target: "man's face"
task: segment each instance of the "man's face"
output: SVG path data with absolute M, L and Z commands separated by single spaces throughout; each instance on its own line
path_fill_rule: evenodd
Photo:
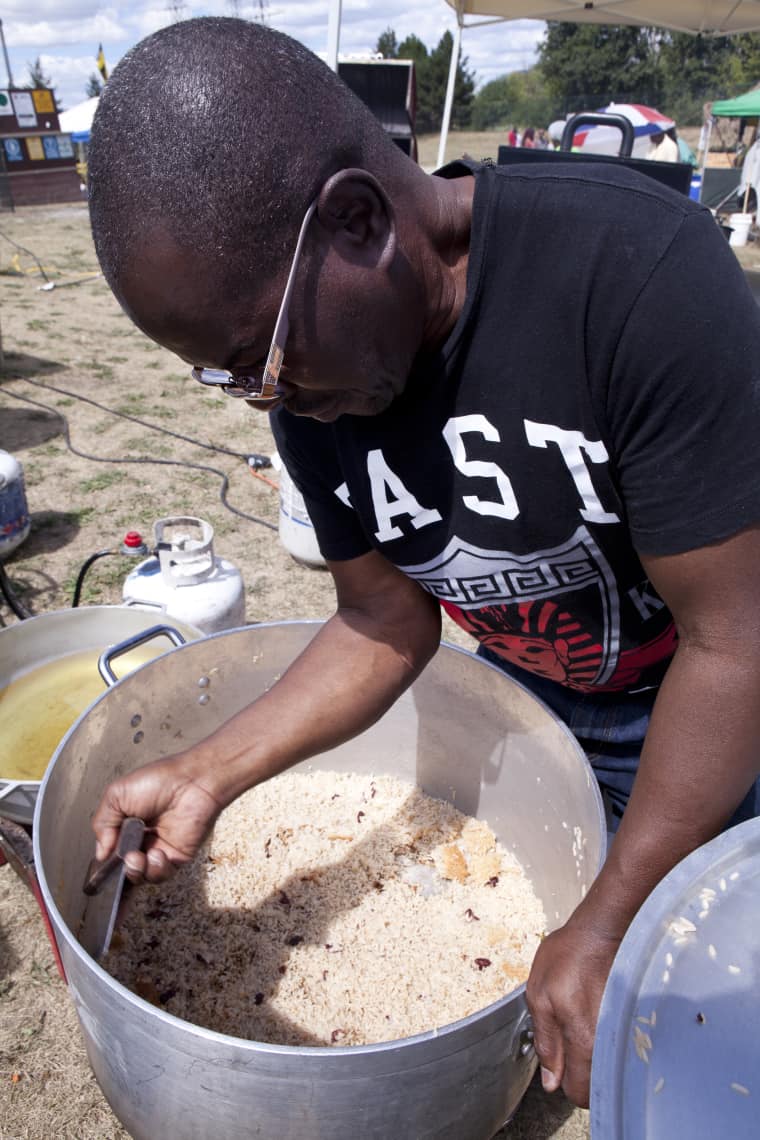
M 424 313 L 416 306 L 403 266 L 397 274 L 347 262 L 328 245 L 317 248 L 299 264 L 290 310 L 290 325 L 280 377 L 281 402 L 289 412 L 331 422 L 343 414 L 373 415 L 383 411 L 402 390 L 421 342 Z M 205 269 L 193 252 L 180 247 L 167 235 L 152 235 L 118 285 L 117 293 L 127 312 L 143 331 L 192 365 L 242 373 L 260 368 L 266 359 L 286 282 L 287 264 L 275 278 L 234 290 L 223 273 Z

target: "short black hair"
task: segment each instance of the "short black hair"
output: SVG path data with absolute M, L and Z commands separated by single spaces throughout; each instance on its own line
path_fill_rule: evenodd
M 134 250 L 158 225 L 205 260 L 210 272 L 222 272 L 237 283 L 254 273 L 272 272 L 286 262 L 307 205 L 330 174 L 348 165 L 368 169 L 379 175 L 394 166 L 400 153 L 375 117 L 330 68 L 300 42 L 261 24 L 238 19 L 205 17 L 174 23 L 141 41 L 126 54 L 105 85 L 94 120 L 88 154 L 89 205 L 95 247 L 106 278 L 113 288 Z

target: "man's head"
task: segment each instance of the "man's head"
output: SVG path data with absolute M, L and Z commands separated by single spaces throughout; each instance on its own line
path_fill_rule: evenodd
M 136 45 L 118 65 L 101 97 L 89 151 L 90 209 L 95 245 L 105 276 L 124 307 L 141 329 L 195 365 L 240 369 L 255 366 L 266 355 L 301 221 L 312 200 L 318 205 L 307 230 L 291 314 L 292 331 L 283 375 L 287 389 L 287 367 L 301 361 L 305 388 L 323 386 L 326 372 L 342 383 L 339 337 L 355 342 L 367 337 L 365 368 L 377 375 L 381 322 L 387 338 L 390 299 L 380 296 L 380 276 L 392 276 L 399 300 L 410 277 L 398 253 L 392 196 L 413 164 L 396 148 L 377 120 L 330 69 L 299 43 L 259 24 L 227 18 L 206 18 L 175 23 Z M 378 411 L 398 391 L 398 372 L 407 370 L 416 349 L 411 332 L 399 329 L 398 361 L 389 349 L 390 369 L 363 411 Z M 309 412 L 316 404 L 305 397 L 293 410 Z

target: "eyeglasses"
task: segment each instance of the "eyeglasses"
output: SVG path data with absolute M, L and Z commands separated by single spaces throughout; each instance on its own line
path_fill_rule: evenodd
M 266 362 L 262 373 L 242 372 L 231 373 L 223 370 L 195 367 L 191 374 L 193 379 L 205 385 L 220 387 L 225 394 L 255 402 L 255 406 L 262 407 L 278 399 L 277 385 L 284 357 L 284 350 L 289 327 L 288 313 L 298 266 L 308 224 L 318 205 L 316 198 L 309 206 L 303 219 Z

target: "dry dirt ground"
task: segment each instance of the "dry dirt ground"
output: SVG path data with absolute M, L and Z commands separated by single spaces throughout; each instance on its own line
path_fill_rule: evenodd
M 51 209 L 26 209 L 0 216 L 0 306 L 5 364 L 0 379 L 0 446 L 22 462 L 33 529 L 4 565 L 18 599 L 35 615 L 71 606 L 77 574 L 90 554 L 117 546 L 126 530 L 135 528 L 150 536 L 155 519 L 189 513 L 212 522 L 217 550 L 241 570 L 246 584 L 246 621 L 325 617 L 331 610 L 332 592 L 327 573 L 298 565 L 279 541 L 276 473 L 264 469 L 256 478 L 245 460 L 252 454 L 270 456 L 274 446 L 266 419 L 217 394 L 194 387 L 183 364 L 139 333 L 122 313 L 98 274 L 84 205 Z M 0 869 L 0 1140 L 107 1140 L 128 1136 L 111 1113 L 88 1067 L 72 1005 L 57 973 L 35 902 L 8 866 Z M 589 1134 L 588 1112 L 573 1109 L 559 1094 L 548 1098 L 535 1081 L 513 1122 L 499 1135 L 501 1140 L 585 1140 Z M 96 561 L 85 578 L 81 604 L 118 603 L 129 563 L 115 555 Z M 0 596 L 0 629 L 18 620 Z M 747 266 L 758 262 L 753 243 L 739 254 Z M 447 624 L 446 635 L 461 644 L 462 637 Z M 459 151 L 477 149 L 463 142 Z

